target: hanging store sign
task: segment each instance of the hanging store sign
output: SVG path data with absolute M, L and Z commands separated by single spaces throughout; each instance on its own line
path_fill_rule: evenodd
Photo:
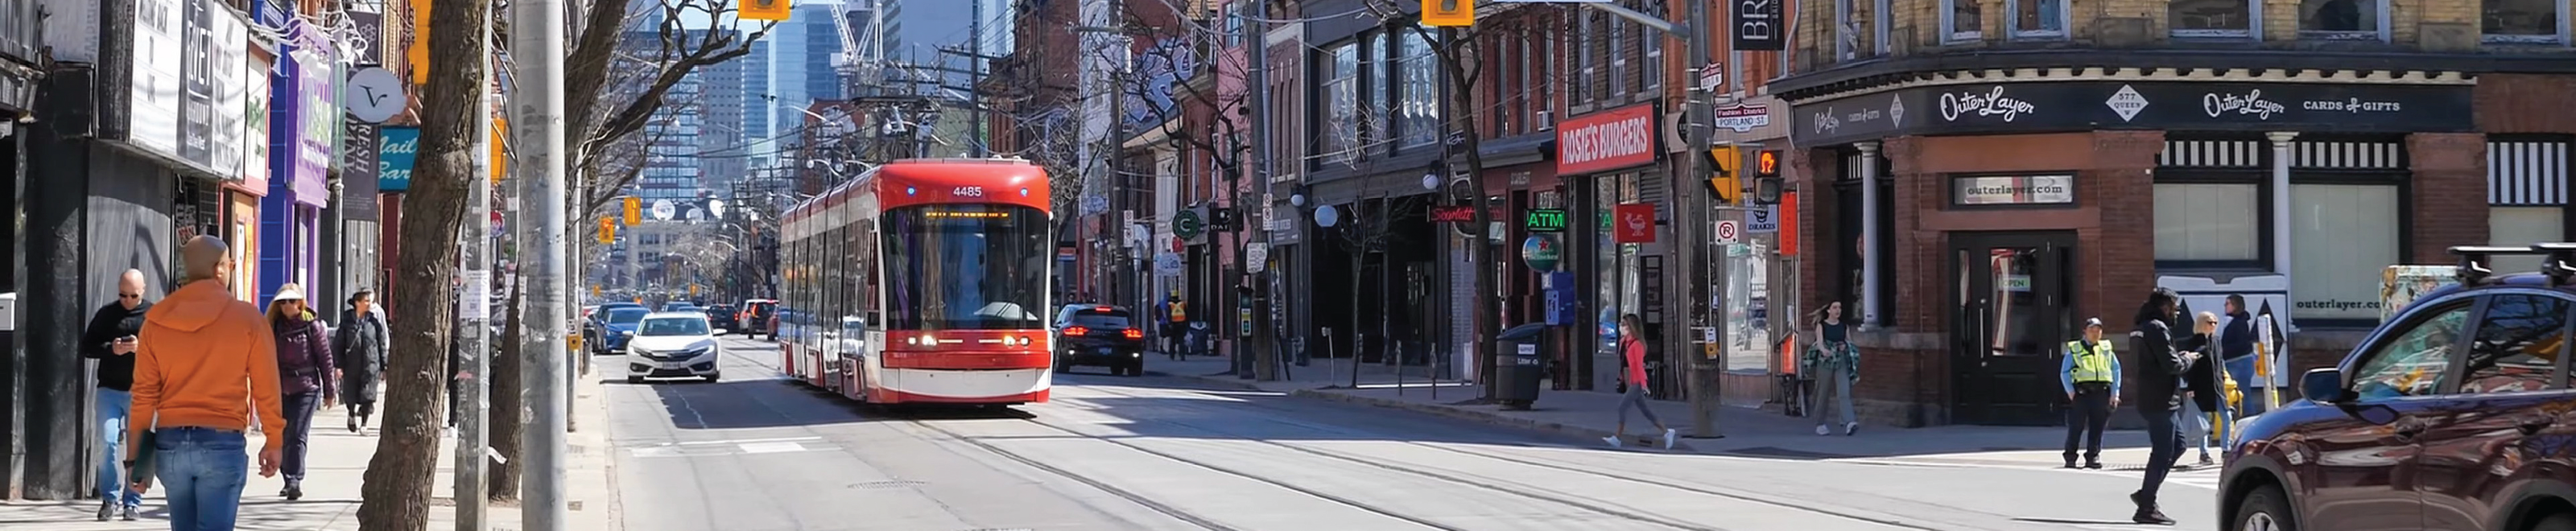
M 2320 131 L 2363 133 L 2453 132 L 2474 130 L 2471 87 L 2464 85 L 2285 83 L 2144 82 L 2094 82 L 2088 81 L 1967 84 L 1921 87 L 1804 103 L 1792 108 L 1793 141 L 1802 145 L 1828 145 L 1906 135 L 2150 129 L 2214 131 Z
M 1759 51 L 1779 51 L 1784 50 L 1787 38 L 1784 29 L 1786 25 L 1784 4 L 1791 0 L 1728 0 L 1734 50 Z
M 1649 103 L 1608 110 L 1574 118 L 1559 124 L 1557 175 L 1578 175 L 1650 164 L 1655 161 L 1657 113 L 1653 104 Z
M 364 221 L 377 220 L 377 198 L 380 182 L 380 165 L 377 160 L 380 150 L 380 126 L 343 114 L 340 151 L 337 155 L 340 161 L 342 190 L 339 205 L 346 219 Z
M 1553 271 L 1561 259 L 1561 249 L 1552 235 L 1541 234 L 1527 237 L 1521 247 L 1521 254 L 1528 268 L 1537 271 Z
M 416 158 L 420 129 L 415 126 L 389 126 L 381 129 L 382 146 L 378 160 L 378 181 L 380 191 L 390 193 L 399 193 L 407 191 Z

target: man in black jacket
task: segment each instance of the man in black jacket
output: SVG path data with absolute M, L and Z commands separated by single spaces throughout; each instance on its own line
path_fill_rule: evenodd
M 144 300 L 146 281 L 142 271 L 129 269 L 121 275 L 118 285 L 118 300 L 97 309 L 86 326 L 78 351 L 83 358 L 97 360 L 96 383 L 96 415 L 103 449 L 97 471 L 101 500 L 95 519 L 103 522 L 120 515 L 124 521 L 136 520 L 143 492 L 125 487 L 130 484 L 122 475 L 123 446 L 130 418 L 137 338 L 152 303 Z
M 2123 386 L 2133 394 L 2126 401 L 2135 405 L 2146 422 L 2151 451 L 2140 490 L 2130 495 L 2137 508 L 2132 520 L 2138 523 L 2171 525 L 2175 522 L 2161 513 L 2157 503 L 2157 493 L 2179 456 L 2183 440 L 2176 426 L 2176 412 L 2180 408 L 2182 380 L 2190 365 L 2199 358 L 2197 353 L 2176 351 L 2173 328 L 2178 312 L 2178 295 L 2170 289 L 2156 288 L 2139 310 L 2131 336 L 2131 348 L 2139 362 L 2126 365 L 2132 373 L 2122 379 L 2132 383 Z

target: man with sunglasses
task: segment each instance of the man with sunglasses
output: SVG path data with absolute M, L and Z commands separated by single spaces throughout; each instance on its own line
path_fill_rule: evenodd
M 130 487 L 132 478 L 123 478 L 121 462 L 131 407 L 131 390 L 135 369 L 135 353 L 139 347 L 137 339 L 152 303 L 144 300 L 146 281 L 143 271 L 128 269 L 119 279 L 117 301 L 101 306 L 88 322 L 79 351 L 81 357 L 98 360 L 96 383 L 96 414 L 103 451 L 97 470 L 101 501 L 96 517 L 100 522 L 119 516 L 128 522 L 136 519 L 143 492 Z

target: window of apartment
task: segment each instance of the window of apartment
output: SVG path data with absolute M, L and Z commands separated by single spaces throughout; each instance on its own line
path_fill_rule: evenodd
M 2166 263 L 2233 264 L 2260 264 L 2263 248 L 2261 229 L 2266 209 L 2259 185 L 2250 183 L 2216 182 L 2161 182 L 2154 185 L 2155 261 Z
M 1574 68 L 1578 76 L 1564 85 L 1571 88 L 1568 99 L 1572 103 L 1587 103 L 1592 99 L 1591 80 L 1595 78 L 1596 73 L 1595 42 L 1599 35 L 1594 29 L 1600 15 L 1592 10 L 1581 10 L 1575 22 L 1576 28 L 1573 45 L 1576 49 L 1576 58 Z
M 2301 0 L 2299 8 L 2299 29 L 2301 38 L 2325 40 L 2379 40 L 2386 13 L 2384 0 Z
M 1612 16 L 1606 18 L 1607 31 L 1604 35 L 1602 46 L 1605 50 L 1605 56 L 1609 58 L 1608 81 L 1610 95 L 1623 95 L 1635 92 L 1629 70 L 1630 54 L 1626 53 L 1628 44 L 1633 38 L 1634 25 L 1623 17 Z
M 2389 214 L 2400 210 L 2400 188 L 2394 184 L 2335 183 L 2294 183 L 2290 187 L 2291 226 L 2283 234 L 2292 241 L 2292 319 L 2298 321 L 2317 319 L 2375 323 L 2381 316 L 2376 304 L 2384 266 L 2398 263 L 2402 216 Z
M 1945 43 L 1968 42 L 1982 40 L 1983 16 L 1979 0 L 1942 0 L 1945 5 L 1941 21 Z
M 1402 147 L 1412 147 L 1436 143 L 1440 137 L 1440 97 L 1438 87 L 1438 60 L 1424 31 L 1406 31 L 1398 40 L 1398 62 L 1401 71 L 1397 87 L 1401 92 L 1399 99 L 1398 132 L 1402 135 Z
M 1855 59 L 1860 48 L 1859 43 L 1861 22 L 1855 17 L 1855 0 L 1835 0 L 1835 20 L 1841 22 L 1834 25 L 1836 57 L 1845 60 Z
M 1358 142 L 1359 147 L 1374 145 L 1389 137 L 1392 130 L 1394 107 L 1392 99 L 1395 68 L 1392 38 L 1383 33 L 1372 32 L 1361 35 L 1363 66 L 1358 87 L 1362 91 L 1362 106 L 1360 110 L 1363 126 Z
M 1641 90 L 1651 91 L 1660 89 L 1667 68 L 1663 52 L 1667 35 L 1662 32 L 1643 25 L 1633 25 L 1638 31 L 1637 48 L 1637 55 L 1643 58 L 1644 67 L 1639 75 Z
M 2168 7 L 2169 26 L 2172 36 L 2184 38 L 2230 38 L 2251 37 L 2259 14 L 2256 4 L 2259 0 L 2173 0 Z
M 1225 44 L 1231 47 L 1239 47 L 1244 45 L 1246 41 L 1246 30 L 1244 17 L 1250 16 L 1251 6 L 1258 5 L 1253 2 L 1246 1 L 1233 3 L 1228 6 L 1224 15 L 1223 32 Z
M 1544 46 L 1539 39 L 1521 38 L 1515 43 L 1505 45 L 1515 49 L 1517 54 L 1510 83 L 1513 93 L 1510 100 L 1515 116 L 1521 117 L 1522 127 L 1512 133 L 1525 133 L 1529 131 L 1533 113 L 1544 108 L 1535 95 L 1539 87 L 1534 81 L 1533 71 L 1542 65 L 1546 58 L 1533 54 L 1542 53 Z
M 2062 38 L 2066 36 L 2066 28 L 2069 23 L 2065 0 L 2007 0 L 2007 7 L 2011 13 L 2011 35 L 2016 38 Z
M 2491 43 L 2518 43 L 2551 44 L 2567 42 L 2566 36 L 2568 31 L 2565 15 L 2568 10 L 2568 0 L 2483 0 L 2482 21 L 2481 27 L 2484 40 Z
M 1348 162 L 1356 158 L 1360 135 L 1359 97 L 1360 49 L 1356 43 L 1343 43 L 1329 49 L 1330 62 L 1324 84 L 1326 125 L 1319 132 L 1325 135 L 1320 145 L 1325 161 Z

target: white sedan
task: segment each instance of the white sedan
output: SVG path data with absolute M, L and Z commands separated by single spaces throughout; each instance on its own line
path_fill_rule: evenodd
M 627 345 L 629 368 L 627 379 L 629 383 L 641 383 L 648 378 L 702 378 L 710 382 L 719 381 L 722 349 L 705 315 L 699 312 L 682 311 L 650 313 L 640 321 Z

